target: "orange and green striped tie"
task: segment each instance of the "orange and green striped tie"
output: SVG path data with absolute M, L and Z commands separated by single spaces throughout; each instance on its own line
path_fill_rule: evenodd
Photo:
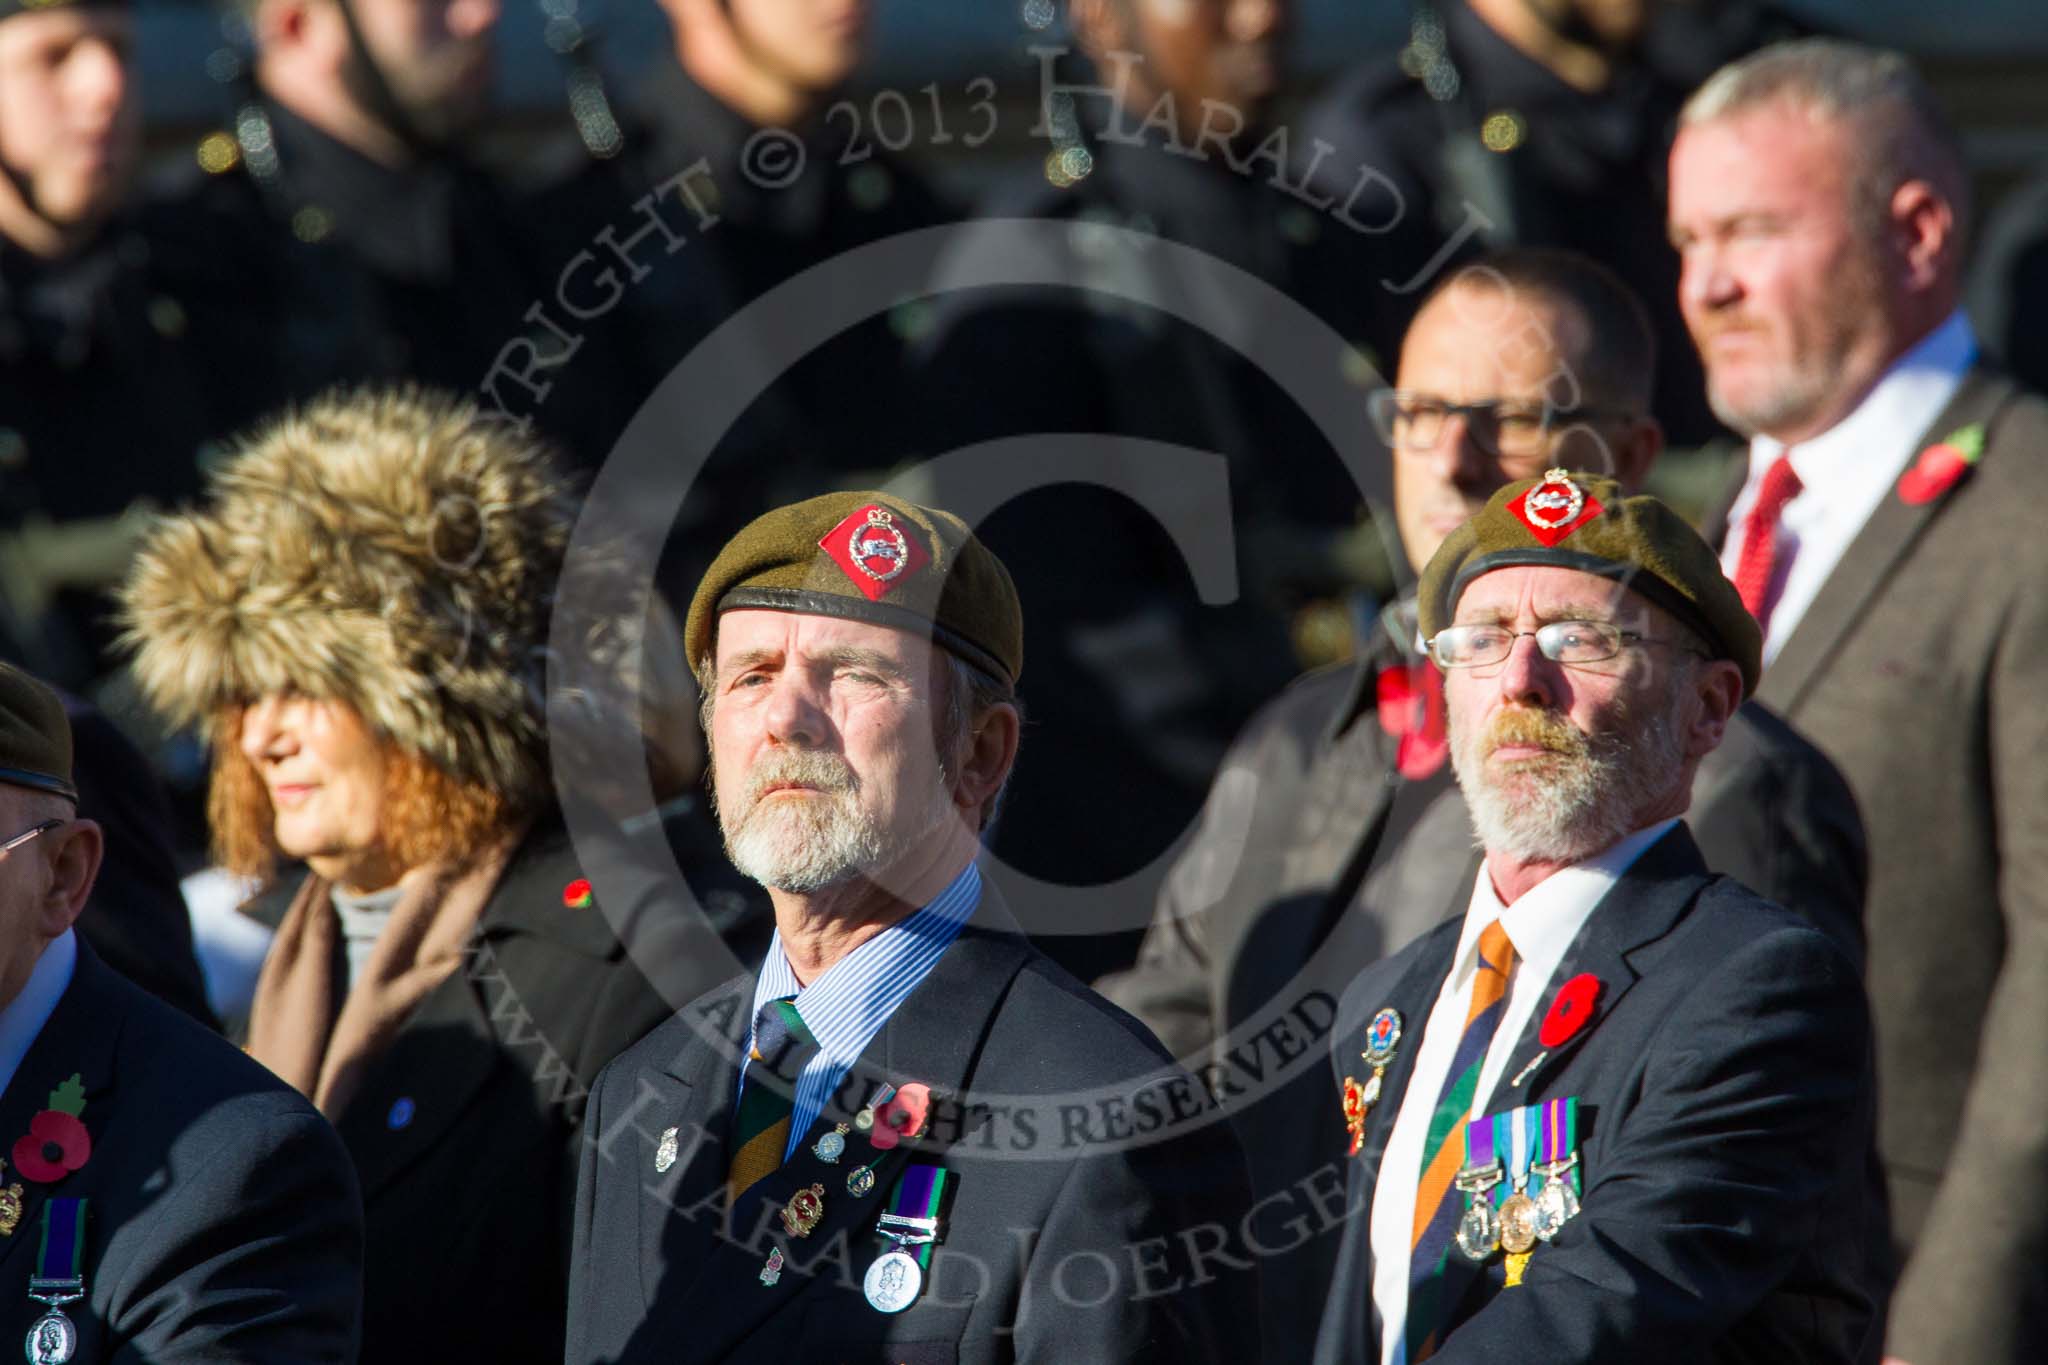
M 1447 1263 L 1462 1210 L 1453 1181 L 1466 1160 L 1466 1127 L 1480 1074 L 1505 1007 L 1505 998 L 1516 951 L 1498 919 L 1482 932 L 1467 1019 L 1425 1136 L 1420 1180 L 1415 1204 L 1404 1337 L 1409 1365 L 1426 1360 L 1441 1345 L 1440 1332 L 1454 1304 L 1443 1302 Z
M 757 1014 L 751 1051 L 734 1129 L 733 1154 L 726 1182 L 729 1202 L 782 1165 L 788 1142 L 796 1086 L 804 1067 L 820 1047 L 790 997 L 767 1002 Z

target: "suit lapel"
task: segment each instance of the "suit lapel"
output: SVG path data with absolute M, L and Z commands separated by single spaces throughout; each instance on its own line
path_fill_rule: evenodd
M 1711 878 L 1697 846 L 1686 827 L 1681 823 L 1643 853 L 1602 899 L 1564 955 L 1510 1056 L 1509 1066 L 1487 1107 L 1489 1114 L 1524 1105 L 1540 1091 L 1546 1076 L 1554 1073 L 1613 1010 L 1639 978 L 1627 959 L 1635 950 L 1666 935 Z M 1601 984 L 1592 1019 L 1558 1047 L 1544 1049 L 1539 1035 L 1556 987 L 1583 973 L 1593 975 Z
M 0 1098 L 0 1151 L 8 1160 L 0 1185 L 19 1183 L 23 1192 L 23 1211 L 14 1233 L 0 1240 L 0 1283 L 25 1285 L 32 1274 L 44 1205 L 51 1196 L 92 1198 L 95 1173 L 91 1157 L 81 1169 L 47 1185 L 29 1180 L 14 1168 L 12 1145 L 28 1133 L 31 1120 L 47 1106 L 51 1092 L 74 1074 L 81 1076 L 87 1100 L 81 1118 L 94 1145 L 119 1140 L 112 1128 L 112 1099 L 116 1091 L 115 1061 L 122 1015 L 107 995 L 109 972 L 80 938 L 72 980 Z M 94 1252 L 105 1246 L 105 1230 L 88 1225 L 84 1266 L 89 1287 L 92 1281 Z M 147 1116 L 135 1115 L 129 1121 L 147 1122 Z
M 1896 566 L 1908 555 L 1926 529 L 1954 495 L 1954 488 L 1920 506 L 1910 506 L 1890 488 L 1849 546 L 1765 673 L 1757 697 L 1793 719 L 1797 708 L 1873 600 L 1891 584 Z M 2017 392 L 2010 383 L 1981 368 L 1970 370 L 1953 400 L 1921 440 L 1922 447 L 1972 423 L 1990 423 Z
M 628 1157 L 630 1179 L 639 1190 L 640 1264 L 645 1302 L 652 1311 L 663 1296 L 673 1298 L 701 1275 L 706 1253 L 723 1241 L 723 1194 L 730 1157 L 728 1142 L 741 1056 L 749 1028 L 755 976 L 734 978 L 678 1015 L 695 1031 L 667 1060 L 640 1073 L 634 1097 L 652 1096 L 647 1119 L 634 1127 L 658 1135 L 647 1151 L 634 1150 Z M 666 1173 L 653 1167 L 663 1132 L 676 1128 L 677 1161 Z M 689 1211 L 678 1225 L 678 1211 Z
M 1365 1025 L 1383 1007 L 1398 1010 L 1402 1035 L 1393 1060 L 1382 1080 L 1382 1094 L 1366 1118 L 1365 1139 L 1357 1156 L 1358 1178 L 1368 1195 L 1375 1188 L 1386 1147 L 1412 1077 L 1429 1017 L 1446 976 L 1450 973 L 1462 926 L 1455 920 L 1437 928 L 1383 1001 L 1360 1000 L 1361 1007 L 1372 1010 L 1360 1023 Z M 1358 1074 L 1355 1068 L 1370 1069 L 1362 1056 L 1363 1026 L 1340 1043 L 1336 1069 L 1345 1075 Z
M 821 1278 L 833 1282 L 866 1253 L 861 1234 L 884 1211 L 897 1174 L 911 1160 L 943 1162 L 945 1146 L 976 1127 L 955 1108 L 934 1104 L 933 1138 L 877 1153 L 859 1132 L 849 1132 L 846 1152 L 837 1164 L 825 1164 L 811 1149 L 817 1137 L 864 1106 L 883 1084 L 926 1083 L 937 1096 L 965 1097 L 984 1040 L 1010 983 L 1031 955 L 989 882 L 983 881 L 983 905 L 919 986 L 903 1001 L 850 1070 L 832 1106 L 821 1114 L 788 1162 L 741 1197 L 732 1212 L 729 1236 L 710 1238 L 700 1270 L 682 1291 L 651 1312 L 687 1330 L 694 1358 L 722 1359 L 773 1313 Z M 777 1213 L 796 1192 L 813 1184 L 823 1185 L 823 1215 L 810 1235 L 797 1240 L 784 1235 Z M 766 1257 L 779 1244 L 788 1262 L 780 1289 L 772 1292 L 757 1281 Z M 862 1198 L 848 1193 L 849 1172 L 876 1157 L 874 1191 Z

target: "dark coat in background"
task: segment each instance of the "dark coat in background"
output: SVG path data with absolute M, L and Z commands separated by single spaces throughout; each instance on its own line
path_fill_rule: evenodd
M 530 833 L 504 872 L 481 915 L 468 962 L 423 1001 L 385 1052 L 368 1066 L 357 1091 L 335 1122 L 361 1175 L 368 1226 L 364 1362 L 417 1361 L 560 1362 L 572 1207 L 587 1090 L 605 1063 L 668 1016 L 671 1010 L 627 953 L 613 925 L 657 907 L 598 902 L 578 910 L 564 905 L 564 888 L 588 875 L 608 884 L 600 868 L 586 867 L 560 825 Z
M 190 916 L 181 888 L 171 842 L 171 816 L 162 792 L 144 757 L 103 714 L 73 698 L 66 698 L 73 739 L 73 774 L 79 794 L 78 815 L 101 824 L 106 852 L 89 904 L 74 927 L 104 962 L 152 994 L 212 1028 L 215 1024 L 194 947 Z
M 1469 814 L 1446 763 L 1430 778 L 1406 779 L 1397 771 L 1397 745 L 1376 714 L 1377 679 L 1402 656 L 1385 629 L 1374 630 L 1375 647 L 1360 661 L 1307 674 L 1269 704 L 1238 739 L 1216 780 L 1198 834 L 1170 875 L 1137 967 L 1098 983 L 1106 994 L 1150 1025 L 1183 1059 L 1211 1058 L 1209 1082 L 1229 1103 L 1250 1157 L 1255 1194 L 1271 1198 L 1256 1234 L 1277 1249 L 1262 1280 L 1269 1357 L 1305 1357 L 1336 1252 L 1335 1221 L 1320 1200 L 1342 1185 L 1345 1132 L 1338 1095 L 1296 1049 L 1301 1033 L 1320 1041 L 1351 978 L 1465 910 L 1477 860 Z M 1856 805 L 1833 765 L 1764 706 L 1739 708 L 1720 747 L 1700 763 L 1689 820 L 1711 867 L 1756 886 L 1827 932 L 1853 960 L 1861 961 L 1866 852 Z
M 78 1363 L 197 1365 L 226 1360 L 294 1365 L 343 1365 L 356 1359 L 364 1249 L 361 1209 L 353 1170 L 332 1129 L 307 1101 L 227 1043 L 116 975 L 81 941 L 73 980 L 0 1098 L 0 1133 L 11 1148 L 59 1086 L 76 1073 L 82 1080 L 91 1151 L 83 1166 L 47 1186 L 24 1180 L 11 1162 L 4 1178 L 25 1193 L 21 1224 L 0 1243 L 0 1340 L 23 1341 L 44 1308 L 27 1298 L 48 1197 L 88 1200 L 83 1260 L 87 1298 L 64 1309 L 79 1331 Z
M 2048 1073 L 2041 1065 L 2043 1019 L 2048 1016 L 2048 715 L 2040 701 L 2048 666 L 2048 549 L 2033 513 L 2048 500 L 2048 403 L 1989 370 L 1976 369 L 1920 442 L 1924 447 L 1980 422 L 1986 435 L 1982 459 L 1948 491 L 1917 507 L 1887 493 L 1767 669 L 1758 693 L 1837 762 L 1859 799 L 1872 836 L 1867 965 L 1881 1087 L 1878 1133 L 1902 1264 L 1887 1349 L 1908 1361 L 2008 1365 L 2037 1359 L 2048 1306 L 2048 1205 Z
M 1583 1210 L 1531 1256 L 1522 1285 L 1504 1290 L 1501 1256 L 1481 1265 L 1451 1252 L 1449 1330 L 1433 1359 L 1449 1365 L 1514 1358 L 1598 1365 L 1762 1361 L 1838 1365 L 1875 1358 L 1884 1294 L 1883 1273 L 1864 1253 L 1885 1236 L 1882 1205 L 1865 1196 L 1874 1099 L 1868 1015 L 1855 964 L 1828 936 L 1707 869 L 1682 825 L 1648 848 L 1597 906 L 1553 974 L 1551 989 L 1584 971 L 1602 982 L 1591 1023 L 1547 1051 L 1538 1041 L 1544 1006 L 1531 1017 L 1486 1112 L 1577 1096 Z M 1461 934 L 1455 920 L 1361 975 L 1345 994 L 1331 1039 L 1332 1089 L 1356 1072 L 1370 1018 L 1384 1006 L 1400 1010 L 1405 1032 L 1349 1169 L 1348 1221 L 1315 1356 L 1320 1365 L 1378 1360 L 1383 1329 L 1372 1306 L 1369 1203 L 1429 1017 Z
M 985 891 L 983 907 L 879 1032 L 790 1161 L 741 1197 L 726 1231 L 724 1190 L 739 1057 L 750 1017 L 755 978 L 743 975 L 694 1003 L 610 1067 L 597 1084 L 579 1186 L 568 1361 L 578 1365 L 602 1361 L 1237 1362 L 1257 1359 L 1254 1272 L 1234 1242 L 1247 1203 L 1241 1155 L 1228 1130 L 1147 1033 L 1034 950 Z M 887 1244 L 873 1232 L 897 1176 L 910 1160 L 947 1167 L 956 1189 L 923 1294 L 901 1314 L 884 1315 L 864 1301 L 861 1280 Z M 812 1144 L 872 1099 L 882 1083 L 922 1082 L 952 1099 L 934 1106 L 928 1137 L 882 1154 L 872 1195 L 849 1195 L 846 1175 L 875 1154 L 857 1130 L 836 1165 L 818 1159 Z M 803 1240 L 782 1236 L 775 1214 L 798 1189 L 823 1185 L 823 1221 Z M 774 1285 L 761 1282 L 766 1257 L 779 1247 L 788 1261 Z M 677 1135 L 673 1165 L 658 1160 L 665 1130 Z

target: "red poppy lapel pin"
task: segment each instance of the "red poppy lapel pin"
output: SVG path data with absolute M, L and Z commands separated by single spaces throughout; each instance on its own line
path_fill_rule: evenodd
M 1555 996 L 1539 1030 L 1539 1043 L 1545 1050 L 1559 1047 L 1576 1035 L 1591 1021 L 1601 987 L 1600 979 L 1589 973 L 1580 973 L 1566 982 Z
M 80 1117 L 86 1102 L 81 1074 L 75 1074 L 51 1092 L 48 1107 L 32 1118 L 28 1133 L 16 1141 L 11 1152 L 14 1167 L 25 1178 L 40 1183 L 52 1183 L 81 1168 L 90 1157 L 92 1146 L 89 1132 Z
M 1910 506 L 1920 506 L 1932 502 L 1959 482 L 1981 461 L 1984 452 L 1985 432 L 1983 423 L 1972 423 L 1922 451 L 1898 482 L 1898 490 L 1901 501 Z
M 1413 781 L 1428 778 L 1442 767 L 1448 752 L 1442 679 L 1433 662 L 1426 660 L 1413 664 L 1396 664 L 1381 670 L 1377 676 L 1377 714 L 1383 731 L 1398 742 L 1396 764 L 1401 776 Z
M 922 1083 L 908 1083 L 875 1107 L 873 1125 L 869 1137 L 872 1147 L 878 1150 L 887 1150 L 896 1146 L 900 1140 L 917 1138 L 924 1129 L 930 1106 L 930 1087 Z
M 579 878 L 568 883 L 563 889 L 562 897 L 565 908 L 574 909 L 588 908 L 593 902 L 593 893 L 591 884 L 587 879 Z

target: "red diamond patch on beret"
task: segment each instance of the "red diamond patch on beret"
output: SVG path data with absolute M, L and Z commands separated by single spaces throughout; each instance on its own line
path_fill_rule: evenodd
M 1561 469 L 1548 471 L 1543 481 L 1531 487 L 1506 504 L 1506 509 L 1547 548 L 1552 548 L 1603 511 L 1602 504 L 1590 494 L 1579 489 Z
M 879 601 L 899 584 L 912 580 L 931 557 L 914 534 L 906 531 L 889 509 L 879 504 L 869 504 L 854 511 L 820 539 L 819 544 L 869 601 Z

